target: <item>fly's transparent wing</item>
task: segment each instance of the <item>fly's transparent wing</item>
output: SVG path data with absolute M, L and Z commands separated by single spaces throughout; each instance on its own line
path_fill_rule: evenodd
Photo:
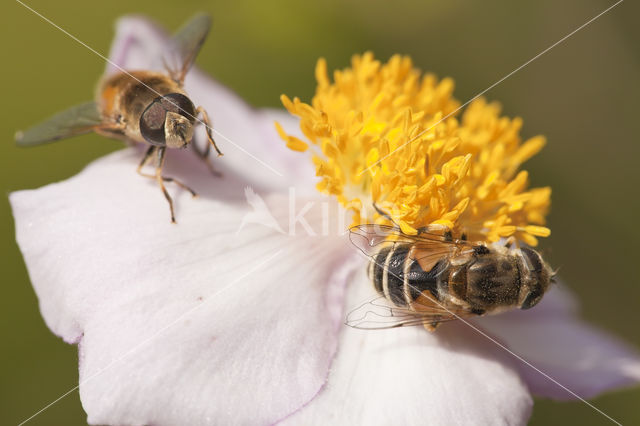
M 408 255 L 420 264 L 421 268 L 426 271 L 431 271 L 440 260 L 447 259 L 454 254 L 459 255 L 471 250 L 471 244 L 465 241 L 451 239 L 439 234 L 427 232 L 422 232 L 417 235 L 409 235 L 402 233 L 399 228 L 387 225 L 363 224 L 350 228 L 350 240 L 357 248 L 373 262 L 380 263 L 378 253 L 387 248 L 396 248 L 400 245 L 409 246 Z M 378 296 L 351 310 L 346 319 L 346 324 L 352 327 L 362 329 L 383 329 L 408 326 L 425 326 L 431 329 L 439 323 L 453 320 L 463 317 L 473 316 L 473 314 L 461 308 L 449 309 L 443 304 L 435 299 L 429 292 L 425 291 L 407 307 L 399 307 L 394 305 L 383 296 Z
M 24 131 L 20 131 L 16 133 L 15 137 L 17 145 L 22 146 L 33 146 L 79 135 L 91 132 L 102 124 L 102 120 L 96 102 L 88 102 L 77 105 L 58 113 L 46 120 Z
M 363 303 L 349 312 L 344 323 L 351 327 L 359 329 L 383 329 L 392 328 L 409 325 L 421 325 L 422 321 L 416 313 L 407 309 L 393 306 L 388 302 L 384 296 L 377 296 Z
M 165 65 L 169 73 L 174 80 L 182 84 L 187 73 L 193 64 L 209 32 L 212 21 L 210 15 L 203 13 L 199 13 L 194 16 L 181 27 L 173 36 L 165 58 Z
M 448 309 L 444 305 L 434 301 L 433 297 L 423 293 L 422 297 L 413 302 L 410 307 L 400 307 L 392 305 L 384 296 L 377 296 L 363 303 L 350 311 L 346 318 L 345 324 L 355 329 L 374 330 L 413 326 L 424 326 L 433 328 L 439 324 L 463 318 L 468 318 L 477 316 L 470 311 L 458 308 L 454 309 Z
M 351 227 L 349 237 L 352 243 L 364 254 L 370 258 L 387 245 L 400 244 L 411 244 L 415 242 L 413 238 L 404 234 L 397 228 L 385 225 L 369 224 L 364 224 Z
M 401 232 L 399 228 L 387 225 L 369 224 L 362 224 L 350 228 L 350 240 L 361 252 L 374 261 L 376 254 L 386 247 L 402 245 L 411 245 L 410 256 L 419 262 L 425 271 L 429 271 L 434 264 L 443 257 L 469 250 L 471 246 L 468 242 L 459 240 L 448 240 L 445 236 L 433 233 L 423 232 L 417 235 L 408 235 Z

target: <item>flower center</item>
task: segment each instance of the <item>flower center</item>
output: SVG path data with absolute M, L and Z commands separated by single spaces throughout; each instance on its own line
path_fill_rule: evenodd
M 545 137 L 536 136 L 523 143 L 519 135 L 523 120 L 500 117 L 500 105 L 478 99 L 467 105 L 459 120 L 455 115 L 460 104 L 452 95 L 454 83 L 449 77 L 439 81 L 431 74 L 422 75 L 414 68 L 410 58 L 396 55 L 383 65 L 369 53 L 353 56 L 351 68 L 334 72 L 334 82 L 329 81 L 325 59 L 320 59 L 316 67 L 317 91 L 310 105 L 284 95 L 280 98 L 290 113 L 300 117 L 300 127 L 308 142 L 287 134 L 277 122 L 277 129 L 289 148 L 298 151 L 311 150 L 319 182 L 316 189 L 336 196 L 343 205 L 354 212 L 354 223 L 396 223 L 406 234 L 416 234 L 421 227 L 447 229 L 456 235 L 466 234 L 470 240 L 495 241 L 512 235 L 530 245 L 537 245 L 537 237 L 547 237 L 551 231 L 543 226 L 550 203 L 550 187 L 528 189 L 528 172 L 519 170 L 521 164 L 537 153 L 545 145 Z

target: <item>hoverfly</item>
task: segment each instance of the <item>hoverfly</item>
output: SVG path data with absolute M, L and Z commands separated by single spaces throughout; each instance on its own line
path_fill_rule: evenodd
M 432 332 L 442 322 L 463 318 L 497 313 L 515 308 L 528 309 L 536 305 L 550 286 L 554 273 L 538 252 L 528 247 L 519 248 L 503 244 L 472 243 L 463 239 L 454 239 L 449 232 L 421 230 L 418 235 L 406 235 L 394 226 L 366 224 L 352 227 L 350 231 L 350 239 L 369 259 L 368 274 L 379 296 L 363 304 L 349 313 L 346 323 L 355 328 L 374 329 L 421 325 Z
M 166 148 L 185 148 L 192 142 L 196 121 L 205 125 L 209 143 L 203 151 L 191 144 L 195 152 L 211 167 L 207 159 L 211 146 L 222 156 L 213 138 L 209 117 L 203 107 L 196 107 L 183 89 L 184 80 L 209 32 L 212 20 L 208 15 L 198 14 L 189 20 L 173 37 L 166 50 L 166 57 L 162 59 L 167 72 L 161 72 L 142 70 L 118 72 L 104 77 L 98 85 L 96 100 L 74 106 L 55 115 L 28 130 L 15 133 L 18 146 L 33 146 L 91 132 L 132 143 L 143 143 L 149 146 L 136 171 L 141 175 L 156 180 L 169 204 L 172 223 L 176 223 L 172 199 L 163 182 L 172 182 L 197 196 L 193 190 L 181 182 L 162 174 Z M 144 173 L 143 168 L 153 159 L 155 163 L 155 174 Z M 179 65 L 173 68 L 167 64 L 167 59 L 175 59 Z

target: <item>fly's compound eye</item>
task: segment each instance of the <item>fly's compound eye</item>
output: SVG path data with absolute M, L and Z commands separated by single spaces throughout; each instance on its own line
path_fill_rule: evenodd
M 141 134 L 148 143 L 158 146 L 164 146 L 166 143 L 164 126 L 166 114 L 166 110 L 162 103 L 162 97 L 157 97 L 143 112 L 141 116 L 139 125 Z
M 540 255 L 536 251 L 531 249 L 527 247 L 522 247 L 521 252 L 525 255 L 528 262 L 528 265 L 533 272 L 540 273 L 543 269 L 543 262 Z
M 183 116 L 193 123 L 195 120 L 195 106 L 188 97 L 182 94 L 178 93 L 171 93 L 162 97 L 162 103 L 167 111 L 177 113 Z
M 531 308 L 538 304 L 542 298 L 542 294 L 541 292 L 537 290 L 532 290 L 527 296 L 521 306 L 521 309 L 526 310 Z
M 192 124 L 195 120 L 195 107 L 188 97 L 179 93 L 172 93 L 167 95 L 155 98 L 152 103 L 148 105 L 141 115 L 139 125 L 141 134 L 148 143 L 158 146 L 166 146 L 165 124 L 167 111 L 179 114 L 187 118 Z

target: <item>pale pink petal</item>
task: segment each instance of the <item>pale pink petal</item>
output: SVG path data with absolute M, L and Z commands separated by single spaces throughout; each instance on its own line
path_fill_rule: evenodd
M 255 151 L 263 158 L 271 158 L 276 154 L 277 162 L 272 163 L 280 170 L 285 170 L 287 175 L 294 181 L 294 186 L 299 193 L 310 195 L 319 193 L 315 188 L 318 181 L 313 163 L 308 152 L 303 153 L 293 151 L 287 148 L 285 143 L 274 129 L 276 120 L 281 125 L 287 134 L 305 139 L 299 126 L 299 118 L 292 115 L 283 109 L 259 109 L 257 115 L 256 124 L 260 127 L 266 141 L 260 148 L 256 147 Z
M 290 186 L 295 187 L 299 193 L 312 193 L 316 181 L 314 170 L 309 158 L 286 148 L 284 143 L 277 134 L 273 121 L 279 120 L 291 134 L 300 134 L 297 124 L 297 119 L 284 112 L 254 110 L 234 93 L 195 67 L 187 74 L 185 89 L 195 104 L 204 107 L 212 121 L 215 139 L 224 154 L 222 158 L 215 158 L 215 153 L 210 156 L 217 168 L 224 173 L 232 172 L 252 187 L 264 190 L 279 190 Z M 115 39 L 111 49 L 110 61 L 127 70 L 144 69 L 163 70 L 161 58 L 168 43 L 168 33 L 150 21 L 141 17 L 130 16 L 118 19 Z M 206 142 L 203 126 L 199 126 L 196 137 L 200 146 Z M 113 65 L 107 65 L 107 73 L 118 71 Z M 207 54 L 206 42 L 201 54 Z M 214 22 L 210 38 L 216 30 Z
M 167 50 L 167 41 L 169 37 L 168 32 L 143 16 L 130 15 L 119 18 L 116 24 L 116 30 L 109 54 L 109 61 L 106 65 L 105 74 L 109 75 L 123 70 L 145 70 L 164 71 L 163 58 Z
M 605 391 L 636 384 L 640 381 L 640 356 L 638 352 L 612 336 L 580 320 L 576 314 L 575 301 L 566 289 L 556 286 L 550 290 L 539 305 L 528 311 L 516 311 L 492 317 L 483 318 L 477 321 L 478 325 L 501 340 L 511 350 L 524 358 L 537 368 L 582 398 L 592 398 Z M 570 399 L 576 397 L 537 371 L 523 363 L 519 363 L 518 368 L 534 394 L 557 399 Z
M 327 385 L 315 399 L 300 411 L 283 422 L 288 425 L 360 424 L 365 425 L 469 425 L 512 425 L 525 424 L 531 413 L 532 400 L 513 360 L 495 345 L 463 324 L 447 324 L 432 334 L 420 327 L 412 327 L 383 330 L 362 330 L 343 328 L 336 360 L 332 366 Z M 372 295 L 370 283 L 361 273 L 349 291 L 347 306 L 355 307 Z
M 344 238 L 307 237 L 299 228 L 295 238 L 245 218 L 256 212 L 245 200 L 243 183 L 226 178 L 214 179 L 189 151 L 177 151 L 165 173 L 183 179 L 202 193 L 198 200 L 168 184 L 176 202 L 178 225 L 170 224 L 168 207 L 156 183 L 134 173 L 141 151 L 129 148 L 98 160 L 72 179 L 35 190 L 15 192 L 10 198 L 16 220 L 17 240 L 22 251 L 47 325 L 67 342 L 79 343 L 81 400 L 91 424 L 268 424 L 287 416 L 314 397 L 325 382 L 343 317 L 341 310 L 342 291 L 350 271 L 343 261 L 352 252 Z M 280 229 L 288 233 L 288 199 L 250 192 L 255 206 L 266 205 Z M 310 210 L 304 217 L 317 233 L 321 232 L 323 208 Z M 307 201 L 297 200 L 296 210 Z

